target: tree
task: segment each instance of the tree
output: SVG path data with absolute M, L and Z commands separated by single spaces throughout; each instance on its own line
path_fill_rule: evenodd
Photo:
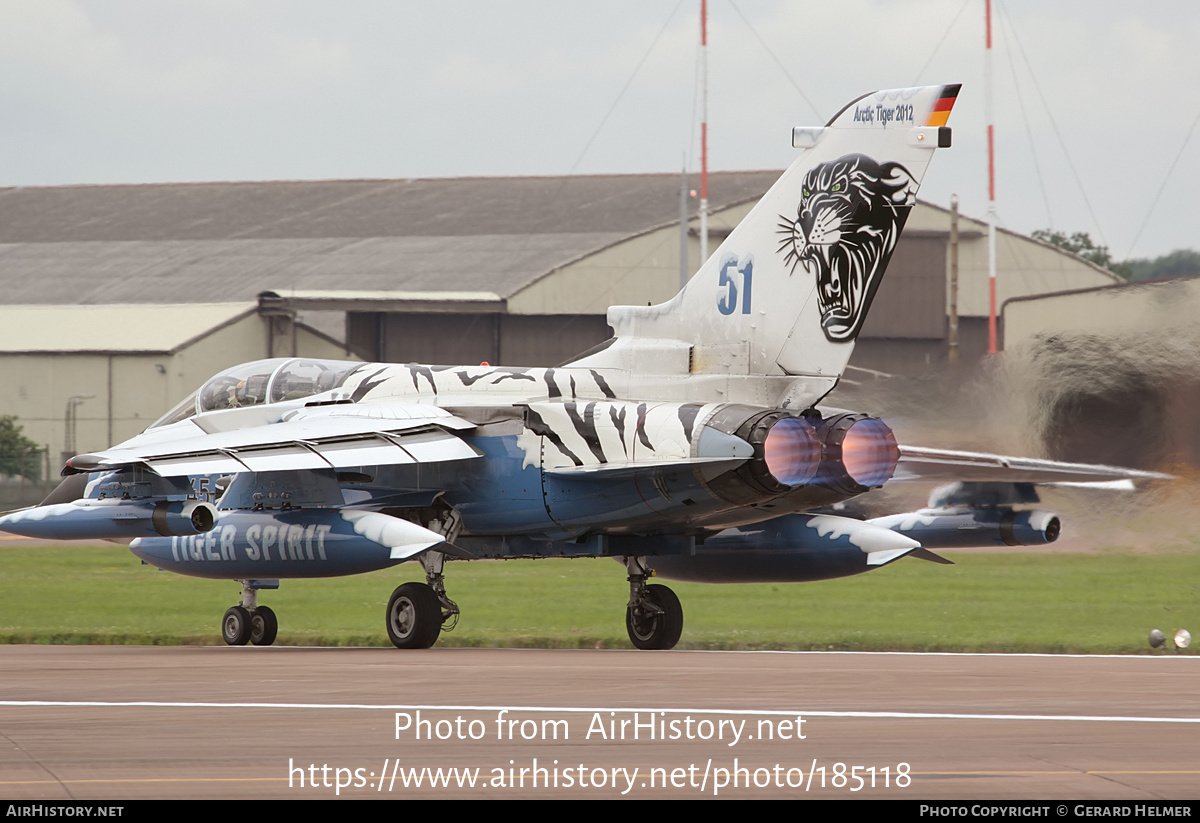
M 1114 263 L 1107 246 L 1097 246 L 1087 232 L 1075 232 L 1068 237 L 1066 234 L 1050 229 L 1039 229 L 1032 233 L 1033 238 L 1052 244 L 1122 276 L 1128 277 L 1128 273 L 1119 270 L 1120 265 Z
M 1200 275 L 1200 252 L 1188 249 L 1181 249 L 1153 258 L 1130 259 L 1119 263 L 1113 260 L 1106 246 L 1097 246 L 1086 232 L 1075 232 L 1069 236 L 1051 229 L 1040 229 L 1032 233 L 1033 238 L 1049 243 L 1086 259 L 1128 280 L 1147 280 Z
M 1130 280 L 1146 280 L 1200 275 L 1200 253 L 1187 249 L 1180 249 L 1155 258 L 1129 260 L 1126 264 L 1130 269 Z
M 0 475 L 22 476 L 36 483 L 40 478 L 41 468 L 43 460 L 41 446 L 23 435 L 23 428 L 17 424 L 16 416 L 0 416 Z

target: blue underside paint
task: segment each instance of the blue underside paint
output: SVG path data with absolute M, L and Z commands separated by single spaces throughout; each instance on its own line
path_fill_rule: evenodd
M 789 515 L 751 526 L 727 529 L 705 540 L 691 557 L 668 556 L 654 559 L 653 565 L 658 575 L 668 579 L 715 583 L 806 582 L 850 576 L 870 571 L 867 554 L 845 536 L 823 536 L 807 526 L 810 515 Z
M 358 472 L 372 480 L 345 486 L 346 501 L 356 509 L 383 511 L 404 519 L 409 509 L 428 506 L 438 493 L 463 516 L 464 531 L 456 544 L 478 557 L 613 556 L 652 556 L 661 575 L 681 579 L 736 582 L 755 580 L 814 580 L 866 572 L 866 555 L 844 537 L 822 537 L 806 526 L 806 516 L 782 517 L 753 526 L 727 529 L 700 542 L 685 533 L 690 520 L 729 511 L 733 506 L 708 494 L 690 467 L 660 466 L 637 472 L 554 474 L 541 471 L 519 446 L 515 435 L 469 438 L 469 442 L 483 454 L 479 459 L 403 466 L 362 466 Z M 146 536 L 134 541 L 131 551 L 149 564 L 185 575 L 217 579 L 330 577 L 374 571 L 403 562 L 410 554 L 379 542 L 385 539 L 348 521 L 338 508 L 222 510 L 216 526 L 206 534 L 178 537 Z M 45 518 L 45 528 L 80 528 L 68 518 Z M 120 506 L 120 510 L 153 506 L 153 499 Z M 214 478 L 201 478 L 201 486 L 214 487 Z
M 136 540 L 130 547 L 134 554 L 151 565 L 184 575 L 220 579 L 271 578 L 315 578 L 347 575 L 373 571 L 395 565 L 404 560 L 391 560 L 391 549 L 354 532 L 354 527 L 337 512 L 327 510 L 297 511 L 260 512 L 244 511 L 224 512 L 214 529 L 204 534 L 190 537 L 161 537 Z
M 618 533 L 658 529 L 677 530 L 687 517 L 730 509 L 730 504 L 717 500 L 705 491 L 689 467 L 649 467 L 643 472 L 617 477 L 594 474 L 560 475 L 544 473 L 536 466 L 523 467 L 526 457 L 513 436 L 468 438 L 469 443 L 484 454 L 477 460 L 410 466 L 367 468 L 362 471 L 375 477 L 374 485 L 390 489 L 444 491 L 446 501 L 461 512 L 466 532 L 473 535 L 535 535 L 576 536 L 595 531 Z

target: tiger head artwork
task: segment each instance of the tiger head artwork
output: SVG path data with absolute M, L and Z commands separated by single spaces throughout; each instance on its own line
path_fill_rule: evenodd
M 849 342 L 857 337 L 915 197 L 917 182 L 904 166 L 891 162 L 881 164 L 864 154 L 851 154 L 809 169 L 803 180 L 799 205 L 794 219 L 781 214 L 779 250 L 794 275 L 798 268 L 815 277 L 823 332 L 830 342 Z

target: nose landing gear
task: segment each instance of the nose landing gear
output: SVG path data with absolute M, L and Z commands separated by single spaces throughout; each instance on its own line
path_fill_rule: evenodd
M 240 604 L 227 610 L 223 616 L 221 626 L 223 639 L 227 645 L 240 646 L 250 643 L 257 646 L 268 646 L 274 644 L 278 631 L 278 623 L 275 613 L 269 607 L 257 605 L 257 592 L 260 587 L 251 584 L 257 581 L 242 580 L 243 590 Z M 261 588 L 272 588 L 275 586 L 264 586 Z

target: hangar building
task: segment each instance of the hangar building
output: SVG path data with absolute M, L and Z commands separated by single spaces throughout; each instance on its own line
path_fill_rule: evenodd
M 211 376 L 214 362 L 252 360 L 270 356 L 271 317 L 263 314 L 255 302 L 224 303 L 91 305 L 46 305 L 0 306 L 0 364 L 6 388 L 0 400 L 0 415 L 15 415 L 25 437 L 43 446 L 37 473 L 45 483 L 54 483 L 62 462 L 74 453 L 100 449 L 137 434 Z M 296 322 L 289 329 L 288 350 L 313 358 L 347 359 L 349 353 L 340 342 Z M 10 507 L 5 488 L 0 484 L 0 510 Z M 35 501 L 43 489 L 29 490 Z
M 609 337 L 605 316 L 608 305 L 663 302 L 679 289 L 681 274 L 680 178 L 662 175 L 219 183 L 0 189 L 0 303 L 8 313 L 0 355 L 10 391 L 0 398 L 0 414 L 17 414 L 27 433 L 56 458 L 68 445 L 66 404 L 71 396 L 96 395 L 76 407 L 74 449 L 100 449 L 135 432 L 220 369 L 260 357 L 298 355 L 410 362 L 539 365 L 559 363 Z M 938 367 L 945 358 L 948 314 L 949 212 L 921 202 L 914 208 L 851 365 L 898 374 Z M 1115 277 L 1081 259 L 1029 238 L 1001 231 L 998 244 L 1000 299 L 1110 284 Z M 986 233 L 981 221 L 961 219 L 959 254 L 960 351 L 966 362 L 986 346 Z M 739 222 L 780 173 L 759 171 L 710 174 L 710 249 Z M 689 273 L 700 263 L 695 216 L 683 237 Z

